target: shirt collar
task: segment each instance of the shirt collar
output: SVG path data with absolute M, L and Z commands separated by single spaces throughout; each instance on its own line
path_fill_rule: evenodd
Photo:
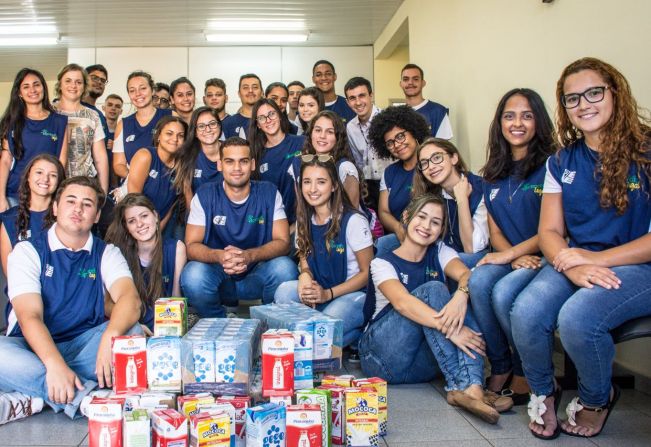
M 366 122 L 367 123 L 361 123 L 357 114 L 351 121 L 363 128 L 369 127 L 374 118 L 381 110 L 374 104 L 373 103 L 372 113 L 370 117 Z
M 425 106 L 428 102 L 428 99 L 424 99 L 421 103 L 417 105 L 412 107 L 413 110 L 418 110 Z
M 73 251 L 73 250 L 63 244 L 56 234 L 55 229 L 57 224 L 55 222 L 48 231 L 48 244 L 51 251 L 54 251 L 62 249 Z M 92 233 L 89 233 L 89 237 L 84 245 L 80 250 L 85 250 L 90 253 L 92 249 L 93 243 L 93 238 Z

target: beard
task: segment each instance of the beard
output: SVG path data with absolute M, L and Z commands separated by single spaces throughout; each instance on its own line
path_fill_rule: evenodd
M 103 92 L 103 91 L 88 90 L 88 92 L 87 93 L 90 98 L 97 99 L 102 96 Z

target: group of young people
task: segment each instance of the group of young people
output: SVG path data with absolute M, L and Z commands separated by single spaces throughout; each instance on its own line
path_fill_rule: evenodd
M 323 60 L 314 63 L 311 88 L 298 81 L 264 86 L 256 74 L 243 74 L 237 87 L 242 106 L 234 116 L 225 113 L 226 86 L 219 78 L 206 81 L 203 106 L 195 109 L 195 87 L 188 78 L 179 78 L 166 87 L 141 70 L 129 74 L 126 89 L 135 113 L 119 120 L 106 101 L 106 131 L 99 112 L 81 98 L 100 97 L 109 76 L 104 68 L 67 65 L 58 76 L 56 109 L 50 103 L 45 81 L 37 70 L 23 69 L 16 77 L 9 105 L 0 123 L 3 151 L 0 160 L 0 254 L 9 294 L 7 335 L 0 343 L 0 391 L 26 414 L 47 404 L 73 417 L 82 398 L 97 386 L 110 385 L 110 336 L 127 332 L 152 332 L 152 304 L 157 297 L 183 294 L 200 317 L 222 317 L 241 299 L 262 299 L 262 303 L 303 303 L 344 321 L 344 342 L 366 373 L 394 383 L 423 382 L 444 374 L 448 402 L 493 423 L 511 406 L 527 404 L 533 436 L 550 440 L 562 433 L 587 437 L 599 435 L 620 394 L 611 381 L 614 345 L 608 332 L 630 319 L 651 314 L 651 268 L 650 129 L 622 73 L 604 61 L 585 57 L 565 67 L 555 89 L 558 110 L 556 129 L 539 94 L 528 88 L 511 89 L 499 101 L 488 134 L 487 162 L 478 175 L 470 171 L 453 142 L 448 109 L 423 97 L 424 75 L 418 65 L 406 64 L 399 79 L 407 104 L 380 110 L 374 103 L 371 82 L 358 76 L 346 81 L 343 97 L 336 95 L 334 64 Z M 572 400 L 562 421 L 556 418 L 562 390 L 555 381 L 552 355 L 556 328 L 579 373 L 578 397 Z M 484 379 L 484 356 L 489 359 L 491 375 Z

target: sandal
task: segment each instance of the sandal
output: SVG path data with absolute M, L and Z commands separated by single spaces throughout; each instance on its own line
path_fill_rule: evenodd
M 511 397 L 496 393 L 488 390 L 484 390 L 484 394 L 483 401 L 494 408 L 500 413 L 508 411 L 514 406 L 514 402 Z
M 447 400 L 449 404 L 460 407 L 473 414 L 485 421 L 491 424 L 496 424 L 499 419 L 499 413 L 494 407 L 481 400 L 475 399 L 461 391 L 450 391 L 447 395 Z
M 500 395 L 504 397 L 508 397 L 512 399 L 514 406 L 518 406 L 528 404 L 530 397 L 530 393 L 516 393 L 510 388 L 506 388 L 501 390 Z
M 549 397 L 544 395 L 538 396 L 532 393 L 530 399 L 528 406 L 528 414 L 531 421 L 543 426 L 545 425 L 542 416 L 547 410 L 544 400 Z M 547 440 L 551 440 L 555 439 L 559 436 L 561 431 L 560 423 L 557 419 L 557 425 L 553 433 L 547 436 L 540 434 L 530 430 L 533 436 L 539 439 Z M 556 415 L 559 407 L 562 395 L 562 388 L 558 385 L 554 391 L 552 396 L 554 397 L 554 414 Z
M 567 431 L 562 428 L 562 432 L 570 436 L 584 438 L 590 438 L 598 436 L 604 429 L 612 411 L 620 397 L 621 391 L 618 385 L 614 384 L 612 386 L 613 392 L 613 396 L 606 405 L 599 407 L 589 407 L 582 405 L 578 397 L 575 397 L 568 405 L 566 411 L 568 418 L 569 425 L 575 426 L 577 425 L 575 421 L 576 413 L 583 410 L 594 412 L 599 412 L 608 411 L 599 431 L 589 435 L 584 435 L 577 433 Z

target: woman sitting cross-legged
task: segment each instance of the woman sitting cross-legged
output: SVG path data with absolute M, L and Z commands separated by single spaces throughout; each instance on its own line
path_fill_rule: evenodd
M 362 369 L 365 375 L 382 377 L 390 383 L 413 383 L 433 380 L 440 368 L 446 380 L 447 399 L 450 404 L 462 407 L 490 423 L 496 423 L 499 417 L 498 408 L 505 411 L 513 405 L 510 398 L 486 394 L 483 390 L 483 359 L 485 344 L 472 313 L 468 309 L 468 292 L 467 285 L 470 271 L 461 261 L 456 252 L 442 242 L 446 221 L 444 200 L 431 194 L 424 194 L 411 202 L 405 210 L 403 221 L 406 227 L 404 240 L 398 248 L 375 259 L 371 262 L 372 287 L 367 296 L 364 315 L 369 324 L 360 340 L 359 349 Z M 458 281 L 459 287 L 451 297 L 445 282 L 447 277 Z

